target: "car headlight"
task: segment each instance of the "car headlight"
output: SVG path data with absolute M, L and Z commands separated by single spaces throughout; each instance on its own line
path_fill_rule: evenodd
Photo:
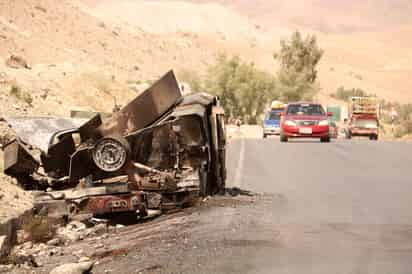
M 321 126 L 325 126 L 329 125 L 329 121 L 327 120 L 322 120 L 318 122 L 318 125 Z
M 285 125 L 290 126 L 296 126 L 296 122 L 291 120 L 286 120 L 284 123 Z

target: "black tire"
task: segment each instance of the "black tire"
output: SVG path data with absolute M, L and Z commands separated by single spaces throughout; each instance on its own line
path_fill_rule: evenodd
M 376 135 L 372 135 L 368 138 L 371 140 L 373 140 L 377 141 L 378 140 L 378 136 Z
M 266 134 L 263 134 L 263 137 L 264 139 L 268 137 L 267 136 Z
M 282 134 L 280 136 L 280 141 L 283 142 L 288 142 L 288 140 L 287 136 L 286 136 Z
M 323 143 L 329 143 L 330 141 L 330 137 L 323 137 L 325 138 L 321 138 L 320 141 Z
M 209 188 L 208 179 L 208 172 L 202 169 L 200 169 L 199 172 L 199 193 L 200 197 L 204 197 L 208 196 L 210 192 Z

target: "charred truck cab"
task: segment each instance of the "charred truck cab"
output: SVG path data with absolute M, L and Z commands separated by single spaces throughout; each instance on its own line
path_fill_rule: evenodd
M 189 204 L 197 197 L 216 194 L 225 190 L 226 169 L 225 164 L 225 137 L 224 112 L 217 97 L 204 93 L 182 96 L 173 72 L 169 72 L 151 87 L 123 108 L 105 120 L 98 114 L 89 120 L 39 118 L 33 119 L 8 119 L 9 124 L 15 129 L 18 138 L 5 146 L 5 173 L 15 177 L 26 189 L 39 190 L 36 194 L 35 203 L 40 210 L 46 211 L 50 215 L 75 215 L 81 213 L 101 214 L 123 212 L 135 212 L 141 217 L 145 217 L 151 209 L 161 211 Z

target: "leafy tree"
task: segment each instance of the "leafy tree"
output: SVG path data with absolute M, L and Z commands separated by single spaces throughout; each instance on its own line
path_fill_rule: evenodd
M 359 97 L 370 96 L 368 93 L 363 90 L 359 88 L 346 89 L 342 86 L 337 89 L 336 93 L 331 95 L 331 97 L 348 102 L 351 96 L 352 97 Z
M 409 104 L 403 104 L 399 105 L 398 109 L 399 119 L 402 121 L 408 121 L 412 122 L 412 104 L 408 103 Z
M 259 117 L 263 112 L 268 103 L 273 100 L 278 98 L 276 91 L 276 80 L 272 75 L 256 68 L 253 63 L 243 62 L 238 56 L 229 57 L 225 55 L 219 55 L 215 64 L 208 69 L 206 80 L 203 85 L 204 90 L 208 92 L 219 96 L 228 116 L 235 117 L 241 117 L 245 121 L 249 123 L 256 123 Z
M 202 79 L 201 78 L 195 71 L 189 70 L 180 70 L 178 74 L 178 78 L 187 83 L 190 87 L 192 92 L 199 92 L 203 91 L 202 83 Z
M 317 75 L 317 70 L 316 68 L 323 54 L 323 50 L 318 47 L 316 36 L 313 35 L 303 38 L 299 31 L 295 31 L 289 40 L 282 40 L 280 44 L 281 46 L 280 51 L 274 54 L 274 58 L 279 61 L 280 67 L 278 74 L 279 85 L 278 88 L 281 94 L 281 98 L 287 101 L 293 101 L 303 99 L 311 99 L 319 89 L 319 87 L 316 83 Z

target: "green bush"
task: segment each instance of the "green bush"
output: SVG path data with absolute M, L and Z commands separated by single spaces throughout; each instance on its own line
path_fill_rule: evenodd
M 33 101 L 33 99 L 31 95 L 27 93 L 23 93 L 22 98 L 22 100 L 26 103 L 30 105 L 32 105 Z
M 12 85 L 10 89 L 10 95 L 15 96 L 13 97 L 20 98 L 21 96 L 21 91 L 20 87 L 16 85 Z
M 46 242 L 54 237 L 56 233 L 58 221 L 47 217 L 41 216 L 33 216 L 24 221 L 22 228 L 27 236 L 26 240 L 34 242 Z
M 346 89 L 343 87 L 339 87 L 336 92 L 336 93 L 330 96 L 336 99 L 341 100 L 348 102 L 351 96 L 352 97 L 362 97 L 369 96 L 365 91 L 359 88 Z
M 23 91 L 20 87 L 15 84 L 13 84 L 10 89 L 10 95 L 13 96 L 18 99 L 21 100 L 30 105 L 33 103 L 33 99 L 31 95 L 27 92 Z
M 400 126 L 396 128 L 394 132 L 394 137 L 397 138 L 401 138 L 407 134 L 405 129 L 402 127 Z
M 204 91 L 203 83 L 201 78 L 195 71 L 189 70 L 180 70 L 178 74 L 178 78 L 182 81 L 186 82 L 190 87 L 192 92 L 200 92 Z

